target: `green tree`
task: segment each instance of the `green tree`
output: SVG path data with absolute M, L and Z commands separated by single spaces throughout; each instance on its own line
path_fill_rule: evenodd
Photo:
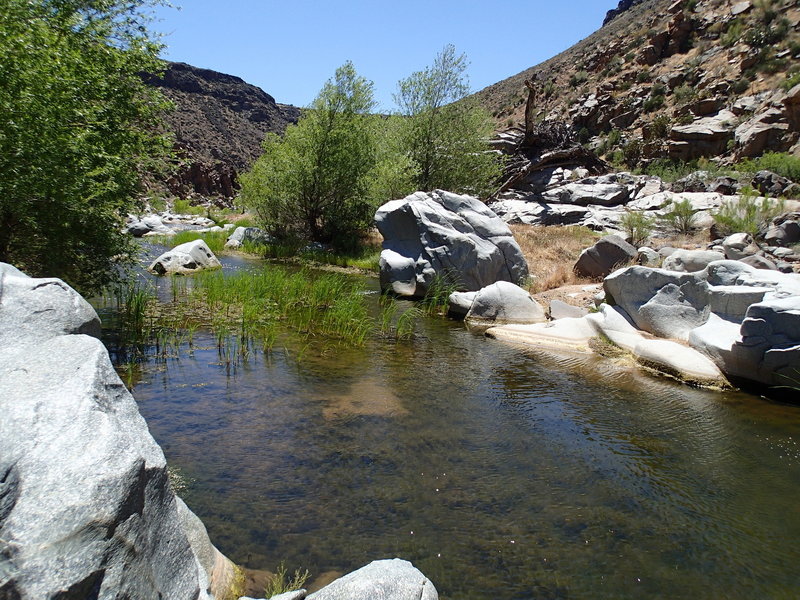
M 280 237 L 295 236 L 332 244 L 343 249 L 356 243 L 360 232 L 370 227 L 376 206 L 376 169 L 380 162 L 377 138 L 378 124 L 370 112 L 374 108 L 373 83 L 358 75 L 351 62 L 347 62 L 337 70 L 333 79 L 329 80 L 297 124 L 288 128 L 283 138 L 275 135 L 266 136 L 263 146 L 264 152 L 250 171 L 241 177 L 242 198 L 246 205 L 255 210 L 260 222 L 269 232 Z
M 131 241 L 121 233 L 121 215 L 131 208 L 139 183 L 139 174 L 152 168 L 166 152 L 169 144 L 157 132 L 158 114 L 167 106 L 160 93 L 142 83 L 141 72 L 157 73 L 161 46 L 148 30 L 151 0 L 3 0 L 0 4 L 0 261 L 9 262 L 35 276 L 60 276 L 82 291 L 92 291 L 113 279 L 116 259 L 131 252 Z
M 467 61 L 464 54 L 457 55 L 454 46 L 448 44 L 435 59 L 433 65 L 400 81 L 394 98 L 401 114 L 406 117 L 402 134 L 403 144 L 417 169 L 417 188 L 426 191 L 438 188 L 452 191 L 484 195 L 490 191 L 493 182 L 500 174 L 501 166 L 494 154 L 490 153 L 487 142 L 494 128 L 490 115 L 472 100 L 467 98 L 469 88 L 466 74 Z

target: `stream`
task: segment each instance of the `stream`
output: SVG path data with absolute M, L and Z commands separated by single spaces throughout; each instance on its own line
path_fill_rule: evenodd
M 276 345 L 270 353 L 254 353 L 234 369 L 220 362 L 215 335 L 202 329 L 172 357 L 148 360 L 132 391 L 155 439 L 187 484 L 181 495 L 203 521 L 214 544 L 234 562 L 252 568 L 273 570 L 282 560 L 290 571 L 306 567 L 315 576 L 346 573 L 378 558 L 399 557 L 409 560 L 434 582 L 443 600 L 508 600 L 563 598 L 796 598 L 800 593 L 800 409 L 737 391 L 719 392 L 694 389 L 597 356 L 544 354 L 503 344 L 443 318 L 422 318 L 413 341 L 372 338 L 363 349 L 310 345 L 301 350 Z M 224 269 L 261 268 L 262 263 L 222 256 Z M 378 280 L 365 279 L 366 297 L 378 310 Z M 169 299 L 168 278 L 157 281 L 162 299 Z M 113 323 L 109 309 L 100 309 L 101 317 Z

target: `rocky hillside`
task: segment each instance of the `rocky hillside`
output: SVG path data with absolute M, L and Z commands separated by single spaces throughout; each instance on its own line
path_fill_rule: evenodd
M 165 95 L 175 103 L 175 110 L 168 114 L 166 119 L 169 129 L 174 132 L 181 163 L 177 173 L 166 183 L 170 193 L 184 196 L 191 195 L 232 197 L 236 193 L 238 173 L 248 168 L 260 153 L 260 145 L 267 132 L 283 133 L 287 125 L 298 121 L 300 110 L 296 107 L 277 103 L 271 95 L 237 77 L 180 63 L 170 63 L 162 78 L 151 78 L 149 82 L 162 89 Z
M 530 85 L 529 117 L 537 122 L 562 121 L 572 125 L 580 140 L 614 162 L 633 164 L 658 158 L 690 160 L 702 157 L 719 157 L 735 160 L 772 150 L 798 153 L 798 93 L 787 98 L 787 93 L 800 79 L 800 0 L 622 0 L 598 31 L 554 58 L 478 92 L 474 97 L 492 112 L 501 128 L 524 124 Z

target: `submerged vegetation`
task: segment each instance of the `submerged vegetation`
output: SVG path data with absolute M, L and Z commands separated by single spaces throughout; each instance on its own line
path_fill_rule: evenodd
M 421 307 L 401 308 L 401 303 L 389 296 L 382 297 L 379 315 L 374 315 L 366 298 L 368 292 L 357 278 L 337 273 L 324 273 L 305 268 L 294 270 L 277 266 L 226 274 L 221 271 L 199 273 L 191 278 L 175 276 L 169 280 L 171 297 L 168 301 L 159 301 L 152 287 L 136 282 L 118 286 L 106 294 L 106 300 L 117 308 L 119 339 L 112 345 L 122 372 L 129 384 L 137 372 L 139 364 L 149 357 L 164 359 L 179 355 L 181 348 L 194 349 L 197 332 L 204 328 L 213 332 L 221 363 L 230 370 L 256 352 L 269 354 L 278 343 L 285 348 L 293 347 L 300 356 L 310 344 L 319 344 L 323 350 L 341 345 L 348 347 L 363 347 L 372 336 L 398 340 L 413 340 L 417 319 L 441 308 L 443 291 Z

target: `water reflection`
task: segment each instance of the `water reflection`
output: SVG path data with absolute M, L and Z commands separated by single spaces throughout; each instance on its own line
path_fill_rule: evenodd
M 200 333 L 193 352 L 149 366 L 133 394 L 168 459 L 193 480 L 185 499 L 204 520 L 215 543 L 234 560 L 258 568 L 271 568 L 281 561 L 319 573 L 354 569 L 377 557 L 398 556 L 411 560 L 435 582 L 443 598 L 466 599 L 696 597 L 701 598 L 793 597 L 799 594 L 800 476 L 800 409 L 771 404 L 746 394 L 697 390 L 641 374 L 626 365 L 592 357 L 537 355 L 479 337 L 453 322 L 426 320 L 413 343 L 374 342 L 361 349 L 308 349 L 301 360 L 279 348 L 267 356 L 255 355 L 231 375 L 219 364 L 212 336 Z

